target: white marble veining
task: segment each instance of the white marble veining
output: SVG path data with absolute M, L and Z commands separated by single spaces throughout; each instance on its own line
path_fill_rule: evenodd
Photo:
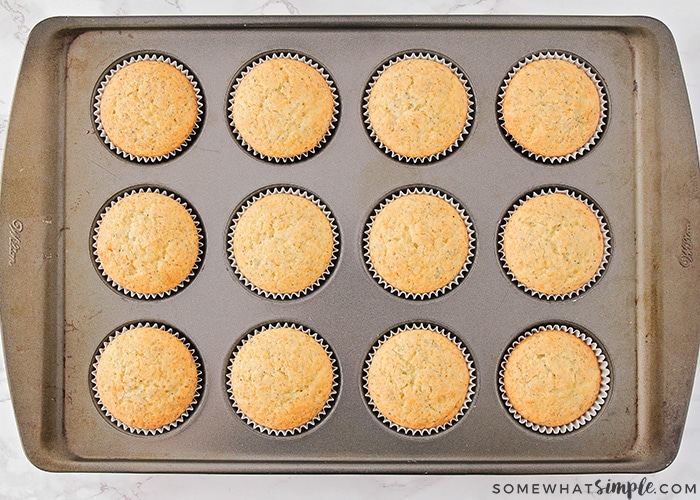
M 473 498 L 524 497 L 509 493 L 505 485 L 555 482 L 568 485 L 569 495 L 558 495 L 565 498 L 625 498 L 620 495 L 610 497 L 596 494 L 585 486 L 593 479 L 620 481 L 640 481 L 644 476 L 560 476 L 556 477 L 460 476 L 431 477 L 417 476 L 254 476 L 196 475 L 62 474 L 45 473 L 32 466 L 23 453 L 14 419 L 7 383 L 4 358 L 0 356 L 0 498 L 43 499 L 66 499 L 229 498 L 412 498 Z M 8 120 L 16 80 L 25 44 L 31 28 L 44 18 L 66 15 L 278 15 L 355 14 L 559 14 L 594 15 L 648 15 L 662 20 L 673 32 L 678 47 L 695 120 L 700 120 L 700 4 L 697 0 L 620 0 L 553 1 L 548 0 L 382 0 L 324 1 L 320 0 L 99 0 L 0 0 L 0 66 L 3 72 L 0 82 L 0 160 L 4 154 Z M 696 377 L 687 422 L 679 455 L 670 467 L 660 473 L 645 476 L 656 485 L 696 485 L 695 494 L 646 495 L 645 498 L 693 498 L 700 494 L 700 372 Z M 540 498 L 544 494 L 530 491 L 528 498 Z M 500 485 L 501 495 L 494 494 L 496 484 Z

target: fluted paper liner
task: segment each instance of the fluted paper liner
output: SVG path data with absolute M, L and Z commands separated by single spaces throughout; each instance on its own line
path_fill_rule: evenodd
M 560 187 L 548 187 L 535 190 L 520 198 L 509 210 L 500 225 L 497 240 L 498 255 L 503 269 L 511 281 L 519 288 L 537 298 L 554 301 L 575 298 L 592 287 L 601 277 L 604 273 L 608 264 L 612 250 L 612 243 L 608 224 L 600 209 L 585 195 L 570 188 Z M 603 253 L 600 265 L 590 280 L 576 290 L 563 294 L 546 294 L 530 288 L 519 281 L 511 271 L 508 266 L 504 250 L 504 232 L 510 218 L 517 209 L 530 199 L 540 196 L 554 193 L 562 193 L 584 203 L 594 214 L 598 220 L 603 238 Z
M 400 189 L 389 195 L 379 204 L 373 210 L 365 226 L 363 241 L 363 247 L 365 264 L 373 279 L 385 289 L 391 293 L 400 297 L 415 300 L 424 300 L 434 298 L 445 294 L 459 285 L 470 271 L 476 251 L 476 235 L 471 219 L 466 210 L 455 198 L 436 188 L 428 186 L 417 186 Z M 369 242 L 370 232 L 376 217 L 386 205 L 398 198 L 410 194 L 423 194 L 438 197 L 449 203 L 452 207 L 456 209 L 466 225 L 469 241 L 468 253 L 460 272 L 448 283 L 439 289 L 424 293 L 407 292 L 396 288 L 384 280 L 374 267 L 370 259 Z
M 236 210 L 229 224 L 227 244 L 229 263 L 237 279 L 250 290 L 263 297 L 279 300 L 286 300 L 300 298 L 312 292 L 322 285 L 334 269 L 340 249 L 340 236 L 335 217 L 328 207 L 314 194 L 301 188 L 290 186 L 276 186 L 266 188 L 249 197 Z M 238 222 L 245 211 L 255 202 L 269 195 L 282 193 L 300 196 L 314 203 L 323 213 L 329 221 L 333 237 L 333 250 L 328 266 L 315 282 L 303 289 L 290 293 L 280 293 L 263 290 L 248 280 L 238 267 L 233 249 L 233 238 Z
M 205 236 L 199 216 L 192 206 L 180 196 L 163 188 L 148 186 L 129 188 L 114 197 L 101 210 L 93 225 L 92 237 L 93 257 L 96 268 L 104 281 L 118 291 L 132 298 L 147 300 L 160 299 L 168 297 L 184 288 L 193 280 L 200 268 L 205 246 Z M 191 216 L 196 227 L 199 239 L 199 245 L 197 258 L 188 276 L 173 288 L 159 293 L 140 293 L 124 288 L 113 280 L 104 270 L 97 253 L 97 245 L 99 230 L 103 217 L 119 201 L 128 196 L 143 192 L 151 192 L 161 194 L 169 197 L 181 204 Z

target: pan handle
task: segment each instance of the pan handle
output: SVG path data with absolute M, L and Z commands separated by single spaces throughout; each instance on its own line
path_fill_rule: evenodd
M 637 326 L 639 431 L 636 452 L 643 457 L 654 457 L 649 464 L 657 471 L 670 464 L 678 452 L 689 405 L 700 344 L 700 174 L 698 168 L 698 149 L 686 87 L 675 41 L 667 27 L 656 19 L 641 19 L 637 38 L 636 71 L 640 73 L 654 67 L 659 68 L 654 76 L 645 75 L 646 86 L 634 86 L 637 102 L 637 193 Z
M 62 230 L 63 226 L 61 180 L 63 168 L 60 136 L 64 131 L 60 96 L 67 37 L 76 36 L 65 29 L 61 18 L 53 18 L 42 22 L 33 29 L 29 37 L 17 84 L 9 125 L 3 170 L 0 204 L 0 229 L 4 250 L 0 252 L 0 313 L 5 361 L 11 397 L 23 447 L 30 461 L 40 469 L 58 470 L 67 450 L 62 449 L 59 417 L 63 401 L 63 326 L 61 298 L 58 293 L 62 270 Z

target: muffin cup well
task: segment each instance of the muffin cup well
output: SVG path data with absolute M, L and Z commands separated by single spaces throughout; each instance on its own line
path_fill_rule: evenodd
M 373 345 L 366 357 L 363 370 L 361 383 L 365 400 L 373 415 L 382 423 L 389 428 L 401 434 L 412 436 L 425 436 L 437 434 L 455 425 L 464 415 L 470 407 L 476 391 L 477 377 L 473 359 L 465 346 L 459 338 L 451 332 L 436 324 L 419 322 L 412 322 L 395 327 L 380 337 Z M 469 382 L 464 403 L 455 416 L 450 420 L 442 425 L 420 429 L 409 428 L 395 423 L 385 416 L 376 406 L 371 396 L 368 385 L 368 373 L 374 356 L 379 348 L 388 340 L 395 335 L 407 330 L 416 330 L 414 329 L 428 330 L 438 333 L 448 339 L 459 348 L 465 360 L 469 374 Z
M 151 186 L 136 186 L 123 191 L 113 197 L 102 207 L 93 223 L 91 235 L 91 242 L 94 266 L 102 279 L 115 290 L 127 296 L 141 300 L 150 300 L 166 298 L 178 292 L 187 286 L 194 278 L 200 269 L 206 244 L 204 230 L 199 215 L 189 203 L 179 195 L 163 188 Z M 118 284 L 104 271 L 97 252 L 97 245 L 100 226 L 103 218 L 111 207 L 127 196 L 142 192 L 152 192 L 167 196 L 176 201 L 186 209 L 192 218 L 198 233 L 199 245 L 197 258 L 188 276 L 173 288 L 159 293 L 139 293 L 125 288 Z
M 604 273 L 608 264 L 612 250 L 612 239 L 607 221 L 599 207 L 585 195 L 571 188 L 565 187 L 552 186 L 538 189 L 523 196 L 514 203 L 502 219 L 497 237 L 498 256 L 503 270 L 509 279 L 519 288 L 537 298 L 554 301 L 575 298 L 592 287 L 601 277 Z M 548 294 L 531 289 L 519 281 L 511 271 L 507 263 L 504 247 L 504 232 L 510 218 L 517 209 L 530 199 L 547 194 L 562 193 L 584 203 L 594 214 L 598 220 L 603 238 L 603 253 L 601 262 L 597 270 L 588 282 L 577 289 L 563 294 Z
M 288 300 L 303 297 L 320 287 L 331 274 L 335 268 L 340 248 L 340 235 L 335 216 L 320 198 L 314 194 L 304 189 L 297 187 L 285 185 L 267 187 L 253 194 L 237 207 L 232 216 L 228 225 L 227 247 L 229 262 L 235 276 L 243 285 L 253 292 L 264 297 L 276 300 Z M 238 222 L 245 211 L 258 200 L 273 194 L 288 194 L 302 197 L 314 203 L 323 213 L 329 221 L 333 239 L 333 247 L 331 257 L 327 267 L 315 282 L 303 289 L 290 293 L 280 293 L 264 290 L 253 283 L 241 272 L 235 258 L 233 243 L 233 238 Z
M 475 107 L 475 100 L 473 91 L 464 71 L 446 57 L 427 51 L 410 51 L 391 58 L 382 64 L 374 73 L 366 85 L 364 95 L 362 109 L 365 126 L 370 138 L 379 149 L 393 159 L 410 164 L 419 164 L 431 163 L 444 157 L 456 150 L 469 134 L 472 126 Z M 413 157 L 399 154 L 383 143 L 376 134 L 372 126 L 368 109 L 371 92 L 377 81 L 388 68 L 400 62 L 412 59 L 432 60 L 445 66 L 457 77 L 464 87 L 468 101 L 467 115 L 464 126 L 458 138 L 451 144 L 441 151 L 427 156 Z
M 543 163 L 564 163 L 578 158 L 591 150 L 601 137 L 607 124 L 609 105 L 606 89 L 596 70 L 585 60 L 575 55 L 562 51 L 545 51 L 531 54 L 523 58 L 508 72 L 501 85 L 497 101 L 497 117 L 501 132 L 511 145 L 518 151 L 527 157 Z M 542 59 L 553 59 L 564 60 L 572 63 L 585 72 L 591 79 L 596 87 L 600 101 L 600 116 L 596 130 L 587 143 L 571 153 L 560 156 L 545 156 L 529 150 L 522 145 L 506 130 L 502 104 L 506 91 L 511 80 L 518 71 L 531 62 Z
M 274 163 L 291 163 L 306 159 L 318 152 L 330 139 L 334 132 L 340 113 L 340 98 L 334 81 L 326 69 L 319 63 L 307 55 L 292 51 L 273 51 L 259 56 L 244 66 L 235 77 L 228 93 L 228 119 L 231 132 L 236 140 L 247 152 L 255 157 Z M 334 102 L 334 107 L 328 130 L 315 146 L 305 152 L 291 156 L 273 156 L 258 151 L 246 142 L 237 128 L 233 118 L 233 109 L 238 87 L 243 79 L 252 69 L 260 64 L 273 59 L 290 59 L 302 62 L 313 68 L 321 75 L 328 85 Z
M 580 428 L 590 421 L 598 414 L 607 398 L 611 387 L 611 375 L 607 359 L 599 344 L 587 334 L 576 327 L 555 323 L 535 327 L 520 335 L 510 346 L 501 361 L 498 376 L 499 391 L 503 402 L 510 415 L 518 422 L 530 430 L 544 434 L 564 434 Z M 600 389 L 597 398 L 593 404 L 582 416 L 567 424 L 553 427 L 536 424 L 526 419 L 517 412 L 510 402 L 504 388 L 504 376 L 506 364 L 511 353 L 516 346 L 526 338 L 536 333 L 552 329 L 563 331 L 579 338 L 592 349 L 598 361 L 601 375 Z
M 225 377 L 225 382 L 230 404 L 240 418 L 253 429 L 268 436 L 283 437 L 297 435 L 308 431 L 323 420 L 329 414 L 335 403 L 340 381 L 340 372 L 337 358 L 328 344 L 319 334 L 307 327 L 291 322 L 280 322 L 269 324 L 256 328 L 240 339 L 234 347 L 228 359 Z M 239 351 L 254 336 L 267 330 L 277 328 L 288 328 L 295 329 L 309 336 L 320 345 L 328 356 L 333 370 L 333 380 L 330 394 L 323 408 L 311 419 L 303 424 L 290 429 L 273 429 L 257 423 L 246 415 L 237 404 L 230 380 L 230 376 L 233 364 Z
M 189 339 L 182 333 L 167 325 L 155 322 L 137 322 L 124 325 L 115 330 L 103 341 L 93 357 L 92 368 L 90 374 L 90 382 L 95 402 L 99 410 L 108 421 L 120 430 L 139 435 L 156 435 L 171 431 L 186 421 L 198 405 L 204 386 L 204 375 L 200 354 Z M 145 429 L 131 426 L 115 418 L 104 405 L 100 397 L 96 381 L 97 366 L 104 350 L 118 336 L 130 330 L 137 328 L 148 328 L 148 327 L 162 330 L 172 335 L 182 342 L 192 355 L 197 371 L 197 385 L 192 402 L 178 418 L 171 423 L 155 429 Z
M 427 300 L 443 295 L 458 286 L 464 279 L 471 269 L 476 252 L 476 234 L 471 219 L 466 210 L 454 197 L 437 188 L 429 186 L 416 186 L 402 188 L 386 196 L 382 202 L 375 206 L 365 224 L 363 235 L 363 254 L 366 267 L 373 279 L 386 290 L 397 296 L 413 300 Z M 441 198 L 455 208 L 465 223 L 469 239 L 469 247 L 467 257 L 459 273 L 448 283 L 439 289 L 424 293 L 414 293 L 401 290 L 386 282 L 374 267 L 371 261 L 369 243 L 370 233 L 376 217 L 387 204 L 401 197 L 410 194 L 423 194 Z
M 138 163 L 159 163 L 173 158 L 183 152 L 195 139 L 201 126 L 205 111 L 205 103 L 203 93 L 197 80 L 192 71 L 179 61 L 167 55 L 158 53 L 138 53 L 124 58 L 110 67 L 102 77 L 95 91 L 93 102 L 93 108 L 94 124 L 96 131 L 110 151 L 123 158 Z M 103 127 L 101 119 L 101 101 L 103 92 L 110 79 L 121 69 L 129 65 L 143 60 L 163 62 L 169 64 L 177 69 L 191 82 L 196 96 L 198 107 L 197 118 L 188 137 L 173 151 L 152 157 L 135 155 L 122 150 L 111 141 Z

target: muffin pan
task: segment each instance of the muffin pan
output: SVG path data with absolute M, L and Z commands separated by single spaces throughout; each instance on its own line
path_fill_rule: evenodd
M 0 211 L 7 252 L 0 268 L 2 330 L 9 384 L 23 445 L 30 460 L 40 468 L 57 471 L 264 473 L 568 473 L 657 471 L 672 462 L 680 444 L 698 353 L 700 314 L 700 270 L 693 249 L 700 230 L 698 155 L 687 95 L 673 38 L 665 25 L 648 18 L 517 17 L 513 16 L 434 16 L 426 17 L 291 17 L 55 18 L 40 23 L 29 37 L 9 126 Z M 185 289 L 160 300 L 143 300 L 114 291 L 94 268 L 92 250 L 93 221 L 114 194 L 137 185 L 156 186 L 182 195 L 197 211 L 207 242 L 198 272 Z M 561 187 L 579 190 L 594 199 L 608 223 L 612 248 L 605 272 L 591 287 L 574 297 L 553 301 L 523 293 L 504 273 L 498 255 L 498 234 L 503 215 L 525 192 Z M 318 195 L 334 214 L 340 243 L 333 271 L 318 288 L 291 301 L 257 295 L 237 280 L 228 260 L 229 225 L 237 207 L 254 191 L 289 184 Z M 408 186 L 442 188 L 465 205 L 477 243 L 467 276 L 447 293 L 419 301 L 395 295 L 376 282 L 364 263 L 364 224 L 386 194 Z M 105 338 L 119 326 L 137 321 L 171 325 L 196 344 L 204 378 L 196 407 L 180 425 L 155 436 L 123 432 L 99 411 L 91 386 L 93 356 Z M 297 435 L 268 435 L 250 427 L 232 407 L 225 382 L 230 353 L 243 337 L 261 324 L 304 324 L 333 346 L 339 382 L 333 405 L 321 421 Z M 422 435 L 400 434 L 376 418 L 366 400 L 362 381 L 365 360 L 378 337 L 405 323 L 439 324 L 467 344 L 477 382 L 465 413 L 444 431 Z M 452 153 L 421 165 L 402 162 L 385 154 L 369 137 L 363 115 L 365 89 L 379 64 L 407 51 L 443 54 L 467 74 L 475 103 L 468 136 Z M 234 77 L 253 59 L 277 51 L 308 54 L 332 75 L 341 109 L 330 141 L 302 162 L 274 163 L 250 155 L 231 134 L 228 106 Z M 606 128 L 590 152 L 560 164 L 541 163 L 516 151 L 500 130 L 496 105 L 504 77 L 526 56 L 543 51 L 561 51 L 589 62 L 606 86 Z M 93 98 L 102 78 L 114 62 L 137 53 L 163 53 L 183 63 L 194 73 L 208 104 L 195 141 L 168 161 L 152 164 L 133 162 L 107 149 L 94 124 Z M 559 435 L 534 432 L 511 416 L 501 398 L 498 377 L 503 355 L 518 334 L 544 324 L 566 324 L 591 334 L 606 354 L 610 381 L 604 405 L 584 426 Z

